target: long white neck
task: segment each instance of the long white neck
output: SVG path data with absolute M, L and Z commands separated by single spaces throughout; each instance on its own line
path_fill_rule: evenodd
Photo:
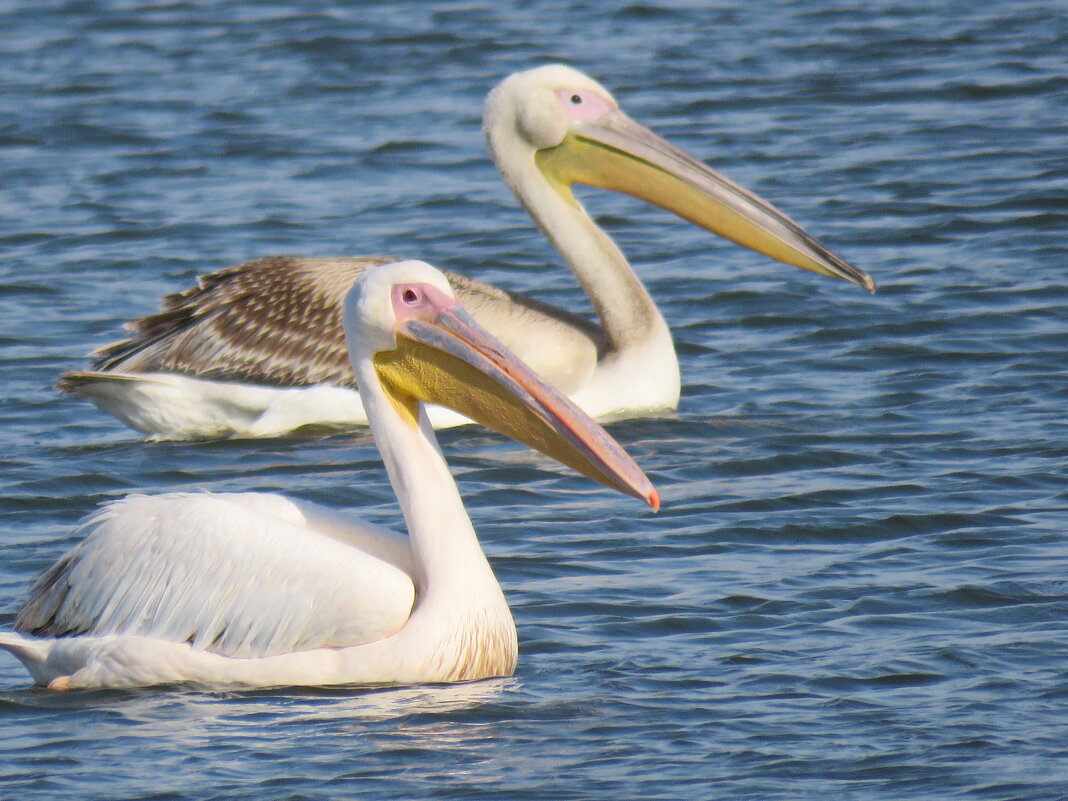
M 455 605 L 472 596 L 471 590 L 482 590 L 491 585 L 499 596 L 499 587 L 482 550 L 451 473 L 424 413 L 419 426 L 413 426 L 402 418 L 383 389 L 370 357 L 354 357 L 353 364 L 373 436 L 382 456 L 405 519 L 417 569 L 416 579 L 418 604 L 436 603 L 438 599 L 447 599 Z
M 670 332 L 657 307 L 619 248 L 574 198 L 566 197 L 549 182 L 537 166 L 531 153 L 515 142 L 514 135 L 490 128 L 487 132 L 489 146 L 496 163 L 506 182 L 543 234 L 563 256 L 588 297 L 601 323 L 606 342 L 607 355 L 636 345 L 647 346 L 654 340 L 674 356 Z

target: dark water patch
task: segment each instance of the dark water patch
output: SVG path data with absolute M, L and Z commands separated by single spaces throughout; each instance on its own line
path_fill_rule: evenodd
M 810 684 L 817 690 L 836 694 L 841 693 L 888 690 L 934 685 L 943 681 L 945 677 L 938 674 L 907 672 L 896 672 L 863 677 L 849 677 L 845 676 L 829 677 L 818 677 L 811 680 Z
M 436 148 L 436 144 L 422 140 L 393 140 L 381 144 L 373 148 L 370 152 L 378 156 L 388 156 L 412 154 L 424 154 L 428 151 Z
M 27 280 L 28 277 L 22 277 L 15 283 L 0 283 L 0 297 L 10 298 L 22 296 L 37 297 L 61 296 L 60 290 L 54 285 Z M 30 234 L 27 239 L 40 241 L 46 237 Z M 25 240 L 21 244 L 29 244 L 29 241 Z M 12 340 L 12 344 L 21 340 Z
M 154 137 L 132 129 L 121 130 L 114 127 L 82 121 L 60 121 L 42 130 L 41 135 L 47 146 L 89 146 L 105 148 L 141 148 L 154 146 Z
M 43 142 L 39 137 L 31 136 L 28 132 L 10 128 L 6 126 L 0 126 L 0 147 L 9 148 L 19 148 L 40 146 Z
M 683 9 L 678 9 L 659 3 L 629 3 L 620 8 L 613 11 L 611 17 L 623 22 L 634 22 L 641 23 L 648 20 L 664 21 L 669 19 L 684 20 L 690 18 Z

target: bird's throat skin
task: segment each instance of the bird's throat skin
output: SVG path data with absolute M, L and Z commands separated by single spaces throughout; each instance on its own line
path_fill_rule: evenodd
M 435 323 L 411 322 L 404 333 L 398 332 L 394 348 L 376 353 L 372 359 L 376 376 L 386 396 L 412 426 L 413 400 L 443 405 L 535 449 L 594 480 L 645 501 L 657 509 L 660 500 L 646 477 L 620 446 L 578 408 L 500 346 L 465 313 L 443 313 Z

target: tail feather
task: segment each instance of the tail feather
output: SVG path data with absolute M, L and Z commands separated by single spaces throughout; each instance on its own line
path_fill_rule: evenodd
M 95 371 L 68 371 L 63 373 L 56 384 L 56 388 L 62 393 L 91 398 L 94 394 L 94 389 L 99 385 L 105 386 L 110 383 L 119 384 L 127 384 L 144 383 L 152 380 L 141 374 L 112 373 Z
M 14 632 L 0 632 L 0 648 L 9 651 L 33 672 L 33 667 L 42 665 L 47 659 L 51 650 L 52 640 L 25 638 Z

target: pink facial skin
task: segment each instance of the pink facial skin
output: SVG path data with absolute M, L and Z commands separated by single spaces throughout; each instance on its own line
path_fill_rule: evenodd
M 397 284 L 392 288 L 391 297 L 392 306 L 398 323 L 409 320 L 431 321 L 444 311 L 452 309 L 459 305 L 459 301 L 451 297 L 436 287 L 422 283 Z
M 556 93 L 559 102 L 569 116 L 573 118 L 592 121 L 617 108 L 616 104 L 600 94 L 587 90 L 558 89 Z

